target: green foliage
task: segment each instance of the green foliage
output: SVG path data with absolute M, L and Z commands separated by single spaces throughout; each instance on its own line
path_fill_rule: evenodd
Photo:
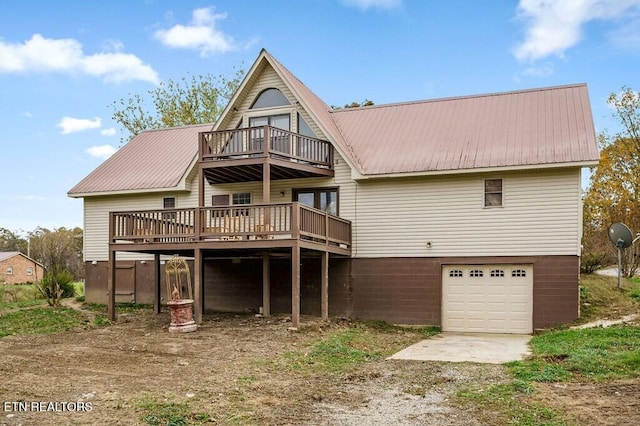
M 619 379 L 640 377 L 640 327 L 620 326 L 614 326 L 606 328 L 575 329 L 555 331 L 532 337 L 530 344 L 534 355 L 531 360 L 515 362 L 509 364 L 512 374 L 518 379 L 530 381 L 548 382 L 565 381 L 571 379 L 594 381 L 609 379 Z
M 155 89 L 148 91 L 148 100 L 137 94 L 111 104 L 114 111 L 112 118 L 120 124 L 129 134 L 121 139 L 123 143 L 145 130 L 215 122 L 234 93 L 241 83 L 245 73 L 243 69 L 238 70 L 234 69 L 230 76 L 224 75 L 215 76 L 211 75 L 184 77 L 179 81 L 169 80 L 163 82 Z M 147 105 L 153 105 L 153 111 L 147 110 Z
M 344 105 L 344 107 L 340 107 L 332 105 L 331 108 L 334 109 L 340 109 L 345 108 L 343 109 L 356 108 L 368 106 L 373 106 L 374 104 L 375 103 L 371 100 L 367 99 L 363 100 L 365 101 L 359 102 L 354 101 L 352 102 Z
M 153 400 L 149 396 L 141 399 L 134 401 L 134 406 L 137 412 L 139 412 L 141 420 L 148 425 L 177 426 L 206 424 L 211 422 L 211 415 L 201 412 L 193 412 L 188 403 L 166 402 L 160 402 Z
M 18 235 L 17 231 L 11 231 L 5 228 L 0 227 L 0 252 L 9 252 L 16 251 L 21 252 L 25 254 L 27 253 L 27 240 L 22 237 Z
M 59 306 L 62 298 L 73 297 L 75 294 L 74 278 L 72 274 L 66 271 L 59 271 L 58 273 L 47 273 L 40 283 L 36 284 L 36 286 L 40 292 L 51 306 Z
M 626 315 L 638 312 L 640 301 L 633 297 L 634 293 L 640 293 L 640 279 L 623 279 L 622 291 L 617 289 L 617 278 L 593 274 L 589 275 L 583 274 L 580 278 L 580 289 L 581 315 L 580 322 L 587 322 L 606 317 L 622 317 Z
M 0 304 L 4 302 L 32 302 L 36 300 L 37 304 L 42 303 L 43 297 L 34 284 L 23 284 L 21 285 L 0 285 Z
M 11 335 L 38 334 L 47 334 L 74 329 L 85 324 L 84 319 L 81 314 L 74 310 L 69 308 L 36 307 L 9 312 L 0 315 L 0 337 Z
M 65 271 L 71 273 L 75 279 L 81 279 L 84 275 L 84 266 L 82 262 L 83 242 L 83 233 L 82 229 L 78 227 L 71 229 L 61 227 L 51 230 L 39 227 L 29 233 L 29 238 L 31 242 L 31 256 L 43 265 L 47 273 L 54 274 Z

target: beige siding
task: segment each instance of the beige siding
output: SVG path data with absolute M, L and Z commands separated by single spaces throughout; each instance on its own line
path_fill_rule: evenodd
M 162 201 L 164 197 L 176 197 L 176 208 L 192 207 L 197 204 L 197 190 L 189 192 L 165 192 L 131 195 L 84 197 L 84 261 L 108 261 L 108 219 L 110 211 L 144 210 L 163 209 Z M 154 257 L 135 253 L 123 253 L 118 255 L 118 260 L 141 259 L 148 259 Z
M 442 256 L 579 255 L 580 215 L 580 170 L 576 169 L 482 175 L 383 180 L 362 182 L 357 187 L 354 221 L 354 256 L 361 257 Z M 484 178 L 503 178 L 504 208 L 483 208 L 483 182 Z M 427 248 L 427 242 L 431 242 L 431 248 Z

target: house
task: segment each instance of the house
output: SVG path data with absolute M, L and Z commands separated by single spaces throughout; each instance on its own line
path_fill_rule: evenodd
M 44 272 L 43 266 L 39 263 L 20 252 L 15 251 L 13 252 L 0 252 L 0 284 L 18 284 L 39 282 L 43 278 Z
M 301 314 L 379 319 L 402 324 L 434 324 L 451 331 L 523 333 L 575 320 L 579 315 L 579 264 L 581 241 L 581 168 L 597 165 L 599 157 L 587 89 L 584 84 L 346 109 L 332 109 L 269 53 L 262 50 L 217 123 L 142 132 L 68 192 L 71 197 L 83 198 L 87 301 L 109 301 L 110 315 L 114 319 L 114 301 L 154 302 L 159 312 L 161 298 L 162 264 L 168 255 L 179 254 L 192 260 L 196 321 L 201 321 L 203 311 L 261 311 L 265 314 L 291 313 L 293 325 L 298 326 Z

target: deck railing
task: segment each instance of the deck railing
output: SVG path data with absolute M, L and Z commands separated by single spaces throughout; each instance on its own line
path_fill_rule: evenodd
M 333 164 L 333 148 L 330 142 L 269 126 L 260 126 L 230 130 L 207 132 L 201 132 L 199 136 L 200 143 L 199 152 L 201 161 L 225 160 L 265 156 L 269 156 L 321 167 L 331 168 Z
M 241 241 L 290 238 L 300 239 L 347 249 L 351 247 L 351 225 L 350 221 L 296 202 L 292 203 L 253 205 L 240 205 L 220 207 L 205 207 L 140 211 L 110 212 L 110 243 L 179 243 L 203 241 Z

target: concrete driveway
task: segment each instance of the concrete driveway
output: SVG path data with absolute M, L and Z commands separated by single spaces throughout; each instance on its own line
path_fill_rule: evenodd
M 528 343 L 531 339 L 531 335 L 505 334 L 463 333 L 455 333 L 445 332 L 415 344 L 393 355 L 387 359 L 421 360 L 460 362 L 493 363 L 497 364 L 524 359 L 531 354 Z

